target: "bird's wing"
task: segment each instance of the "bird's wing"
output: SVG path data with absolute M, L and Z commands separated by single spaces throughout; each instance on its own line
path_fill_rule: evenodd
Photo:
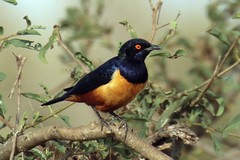
M 118 69 L 119 63 L 119 58 L 117 57 L 115 57 L 106 62 L 93 71 L 89 73 L 86 75 L 75 84 L 75 86 L 64 89 L 64 90 L 68 92 L 66 94 L 70 95 L 75 94 L 83 94 L 87 92 L 95 89 L 100 86 L 108 83 L 111 79 L 114 72 Z

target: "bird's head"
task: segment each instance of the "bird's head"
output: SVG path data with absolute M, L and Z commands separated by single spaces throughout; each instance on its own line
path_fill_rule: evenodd
M 161 49 L 160 46 L 156 45 L 154 45 L 143 39 L 132 39 L 124 43 L 121 47 L 119 51 L 119 56 L 123 57 L 130 60 L 143 62 L 150 52 L 154 50 L 159 50 Z

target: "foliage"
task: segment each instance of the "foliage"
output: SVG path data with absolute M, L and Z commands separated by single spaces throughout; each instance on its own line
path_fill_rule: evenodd
M 165 126 L 173 124 L 184 124 L 194 130 L 200 138 L 204 136 L 210 138 L 214 144 L 213 147 L 219 157 L 225 154 L 221 147 L 224 145 L 231 145 L 221 140 L 229 138 L 240 138 L 236 134 L 232 133 L 238 127 L 240 120 L 239 113 L 232 118 L 224 125 L 219 126 L 213 124 L 226 115 L 230 107 L 236 107 L 238 102 L 237 97 L 239 94 L 239 79 L 235 79 L 229 83 L 229 80 L 235 75 L 234 68 L 240 64 L 239 51 L 239 35 L 240 37 L 239 25 L 230 25 L 229 20 L 240 18 L 238 10 L 239 6 L 238 0 L 229 2 L 225 1 L 217 1 L 211 2 L 208 6 L 207 12 L 211 27 L 204 36 L 200 37 L 196 45 L 186 37 L 180 36 L 176 33 L 179 15 L 164 26 L 168 26 L 167 33 L 157 42 L 160 44 L 165 44 L 165 50 L 151 54 L 151 57 L 161 56 L 162 60 L 158 63 L 160 71 L 156 77 L 160 77 L 164 84 L 160 84 L 149 82 L 144 90 L 135 99 L 135 100 L 124 109 L 120 110 L 118 114 L 125 119 L 132 128 L 136 129 L 139 136 L 143 138 L 147 138 L 157 131 Z M 105 37 L 112 34 L 113 26 L 102 25 L 101 20 L 105 7 L 103 0 L 99 0 L 95 2 L 87 0 L 81 0 L 81 6 L 67 9 L 65 19 L 61 21 L 61 32 L 59 26 L 55 26 L 51 35 L 45 45 L 33 41 L 26 38 L 26 35 L 41 36 L 39 31 L 46 28 L 40 25 L 33 25 L 27 16 L 24 17 L 26 23 L 26 27 L 9 36 L 4 35 L 4 28 L 0 25 L 0 52 L 10 46 L 18 47 L 32 50 L 38 52 L 40 62 L 47 63 L 46 53 L 57 43 L 69 54 L 61 57 L 61 61 L 66 64 L 76 65 L 70 76 L 76 81 L 84 74 L 95 68 L 93 63 L 88 58 L 92 46 L 97 43 L 96 39 L 101 40 L 101 44 L 111 51 L 116 46 Z M 115 141 L 111 138 L 101 139 L 81 142 L 56 140 L 48 142 L 43 146 L 34 148 L 21 155 L 25 159 L 34 159 L 38 158 L 46 160 L 53 157 L 66 159 L 70 158 L 77 159 L 134 159 L 140 159 L 141 155 L 135 152 L 131 149 L 123 144 Z M 182 57 L 190 57 L 194 64 L 192 68 L 189 68 L 189 79 L 193 79 L 193 83 L 183 82 L 178 79 L 174 79 L 167 74 L 167 70 L 166 63 L 167 59 L 176 59 Z M 49 107 L 52 114 L 48 116 L 44 116 L 41 112 L 36 112 L 31 115 L 23 114 L 20 124 L 22 131 L 26 131 L 30 128 L 38 127 L 40 123 L 44 122 L 49 118 L 55 116 L 63 120 L 67 127 L 71 127 L 70 117 L 63 115 L 56 115 L 71 105 L 56 111 Z M 47 101 L 50 97 L 47 86 L 40 84 L 45 94 L 44 95 L 31 92 L 22 93 L 22 96 L 42 103 Z M 8 123 L 11 117 L 5 115 L 9 106 L 5 106 L 3 97 L 0 93 L 0 117 L 3 123 L 1 124 L 0 129 L 8 127 L 11 128 Z M 135 38 L 138 34 L 127 20 L 118 22 L 125 27 L 127 32 L 131 38 Z M 182 143 L 182 140 L 171 138 L 157 140 L 154 145 L 160 146 L 166 143 L 170 143 L 174 144 L 178 142 Z M 13 136 L 13 131 L 5 137 L 0 137 L 0 142 L 3 143 L 7 141 Z M 0 72 L 0 82 L 5 80 L 7 73 Z M 177 150 L 184 154 L 185 151 L 173 146 L 172 151 Z M 68 32 L 68 36 L 62 40 L 61 33 Z M 163 27 L 157 27 L 153 20 L 153 27 L 155 24 L 155 31 L 159 30 Z M 225 88 L 228 84 L 234 86 L 231 90 Z M 5 1 L 16 5 L 17 1 Z M 94 9 L 90 11 L 89 8 L 94 3 Z M 171 156 L 176 158 L 173 151 Z M 185 53 L 199 53 L 194 55 Z M 78 43 L 79 48 L 73 43 Z M 185 154 L 190 154 L 191 149 Z M 156 33 L 154 33 L 152 37 L 156 37 Z M 187 155 L 184 157 L 190 157 L 192 155 Z M 229 72 L 228 76 L 224 75 Z

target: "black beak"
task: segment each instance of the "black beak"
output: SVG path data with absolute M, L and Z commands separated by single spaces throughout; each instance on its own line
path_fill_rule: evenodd
M 156 50 L 161 50 L 161 47 L 157 45 L 152 45 L 148 48 L 145 49 L 149 51 Z

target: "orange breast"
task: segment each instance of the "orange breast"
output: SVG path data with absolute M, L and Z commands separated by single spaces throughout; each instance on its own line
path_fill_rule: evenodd
M 118 69 L 113 75 L 112 80 L 108 83 L 99 87 L 92 91 L 79 95 L 73 95 L 65 100 L 79 102 L 83 102 L 87 104 L 92 106 L 96 106 L 96 109 L 102 111 L 107 112 L 115 110 L 127 104 L 144 88 L 145 84 L 146 83 L 133 84 L 129 82 L 123 77 L 120 75 L 120 71 Z

